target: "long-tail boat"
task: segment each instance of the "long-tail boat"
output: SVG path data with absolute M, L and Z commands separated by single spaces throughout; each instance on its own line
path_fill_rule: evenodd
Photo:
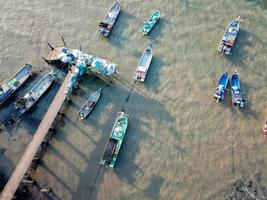
M 15 107 L 22 113 L 23 113 L 30 109 L 41 97 L 48 89 L 51 85 L 54 79 L 52 73 L 49 73 L 43 77 L 32 89 L 20 98 L 15 102 Z
M 150 65 L 153 56 L 153 52 L 151 47 L 147 47 L 144 51 L 140 59 L 137 70 L 135 72 L 133 79 L 141 82 L 144 82 Z
M 99 33 L 104 36 L 107 37 L 110 33 L 119 15 L 121 7 L 119 2 L 116 1 L 112 6 L 108 12 L 108 13 L 102 22 L 100 22 L 99 27 L 98 33 Z
M 79 112 L 78 115 L 80 119 L 85 119 L 89 114 L 95 106 L 99 99 L 101 94 L 101 88 L 99 89 L 90 96 L 89 98 L 82 107 Z
M 225 91 L 228 84 L 229 76 L 228 78 L 228 73 L 226 72 L 224 72 L 220 77 L 217 84 L 216 92 L 214 93 L 214 97 L 217 101 L 218 103 L 221 99 L 223 101 L 225 97 Z
M 128 121 L 128 115 L 126 112 L 122 111 L 120 112 L 119 112 L 116 118 L 115 123 L 112 129 L 110 136 L 106 145 L 104 153 L 102 158 L 100 162 L 101 165 L 105 165 L 104 166 L 113 168 L 116 162 L 124 137 L 127 129 Z
M 0 108 L 6 100 L 14 93 L 27 81 L 30 76 L 32 72 L 32 66 L 28 64 L 25 64 L 21 69 L 17 71 L 15 75 L 10 79 L 4 83 L 0 85 Z
M 220 42 L 217 50 L 222 53 L 227 54 L 225 55 L 230 55 L 231 50 L 233 46 L 239 31 L 239 25 L 240 17 L 239 17 L 231 21 L 226 30 Z
M 245 102 L 246 102 L 242 97 L 241 89 L 240 84 L 239 76 L 237 72 L 235 71 L 232 75 L 230 83 L 231 87 L 231 94 L 232 104 L 235 106 L 240 107 L 244 107 Z
M 139 31 L 142 33 L 144 34 L 142 35 L 147 35 L 152 29 L 157 22 L 160 18 L 160 11 L 156 10 L 157 11 L 154 11 L 148 19 L 148 20 L 144 22 L 143 26 L 141 27 Z

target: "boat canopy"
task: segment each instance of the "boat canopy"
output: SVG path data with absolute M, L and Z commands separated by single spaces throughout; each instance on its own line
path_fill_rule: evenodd
M 67 88 L 66 94 L 70 94 L 72 90 L 72 88 L 75 84 L 78 79 L 78 77 L 83 75 L 86 71 L 89 71 L 98 74 L 96 75 L 107 76 L 111 76 L 115 74 L 116 72 L 116 64 L 108 62 L 107 60 L 95 57 L 93 55 L 87 54 L 81 51 L 76 49 L 72 50 L 66 48 L 62 48 L 60 55 L 59 53 L 59 58 L 63 63 L 67 63 L 70 65 L 74 66 L 74 73 L 71 78 L 71 80 Z
M 232 86 L 232 89 L 236 91 L 239 89 L 238 86 Z
M 139 66 L 138 69 L 138 71 L 142 72 L 146 72 L 147 68 L 142 66 Z

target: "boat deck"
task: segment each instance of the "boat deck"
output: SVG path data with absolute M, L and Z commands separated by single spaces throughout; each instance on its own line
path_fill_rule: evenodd
M 61 49 L 63 48 L 55 48 L 55 49 L 50 51 L 46 59 L 49 60 L 57 60 L 60 53 L 61 53 Z
M 1 200 L 11 200 L 18 187 L 31 163 L 38 149 L 41 144 L 59 111 L 66 97 L 65 91 L 69 82 L 71 73 L 69 72 L 66 77 L 55 97 L 44 117 L 39 126 L 32 140 L 28 146 L 24 154 L 18 163 L 9 180 L 1 194 L 0 199 Z

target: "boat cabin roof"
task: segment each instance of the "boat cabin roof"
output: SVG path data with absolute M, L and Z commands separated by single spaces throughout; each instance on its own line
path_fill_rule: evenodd
M 145 72 L 146 72 L 146 69 L 148 68 L 141 66 L 139 66 L 138 69 L 138 71 Z

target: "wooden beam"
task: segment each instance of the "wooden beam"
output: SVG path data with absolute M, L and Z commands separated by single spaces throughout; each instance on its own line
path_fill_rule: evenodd
M 69 72 L 66 77 L 55 97 L 39 126 L 35 134 L 34 135 L 32 140 L 25 151 L 24 155 L 22 157 L 18 163 L 9 180 L 1 194 L 0 200 L 11 200 L 24 176 L 28 169 L 34 157 L 37 152 L 39 147 L 42 143 L 51 126 L 61 107 L 66 97 L 65 91 L 69 82 L 71 73 Z

